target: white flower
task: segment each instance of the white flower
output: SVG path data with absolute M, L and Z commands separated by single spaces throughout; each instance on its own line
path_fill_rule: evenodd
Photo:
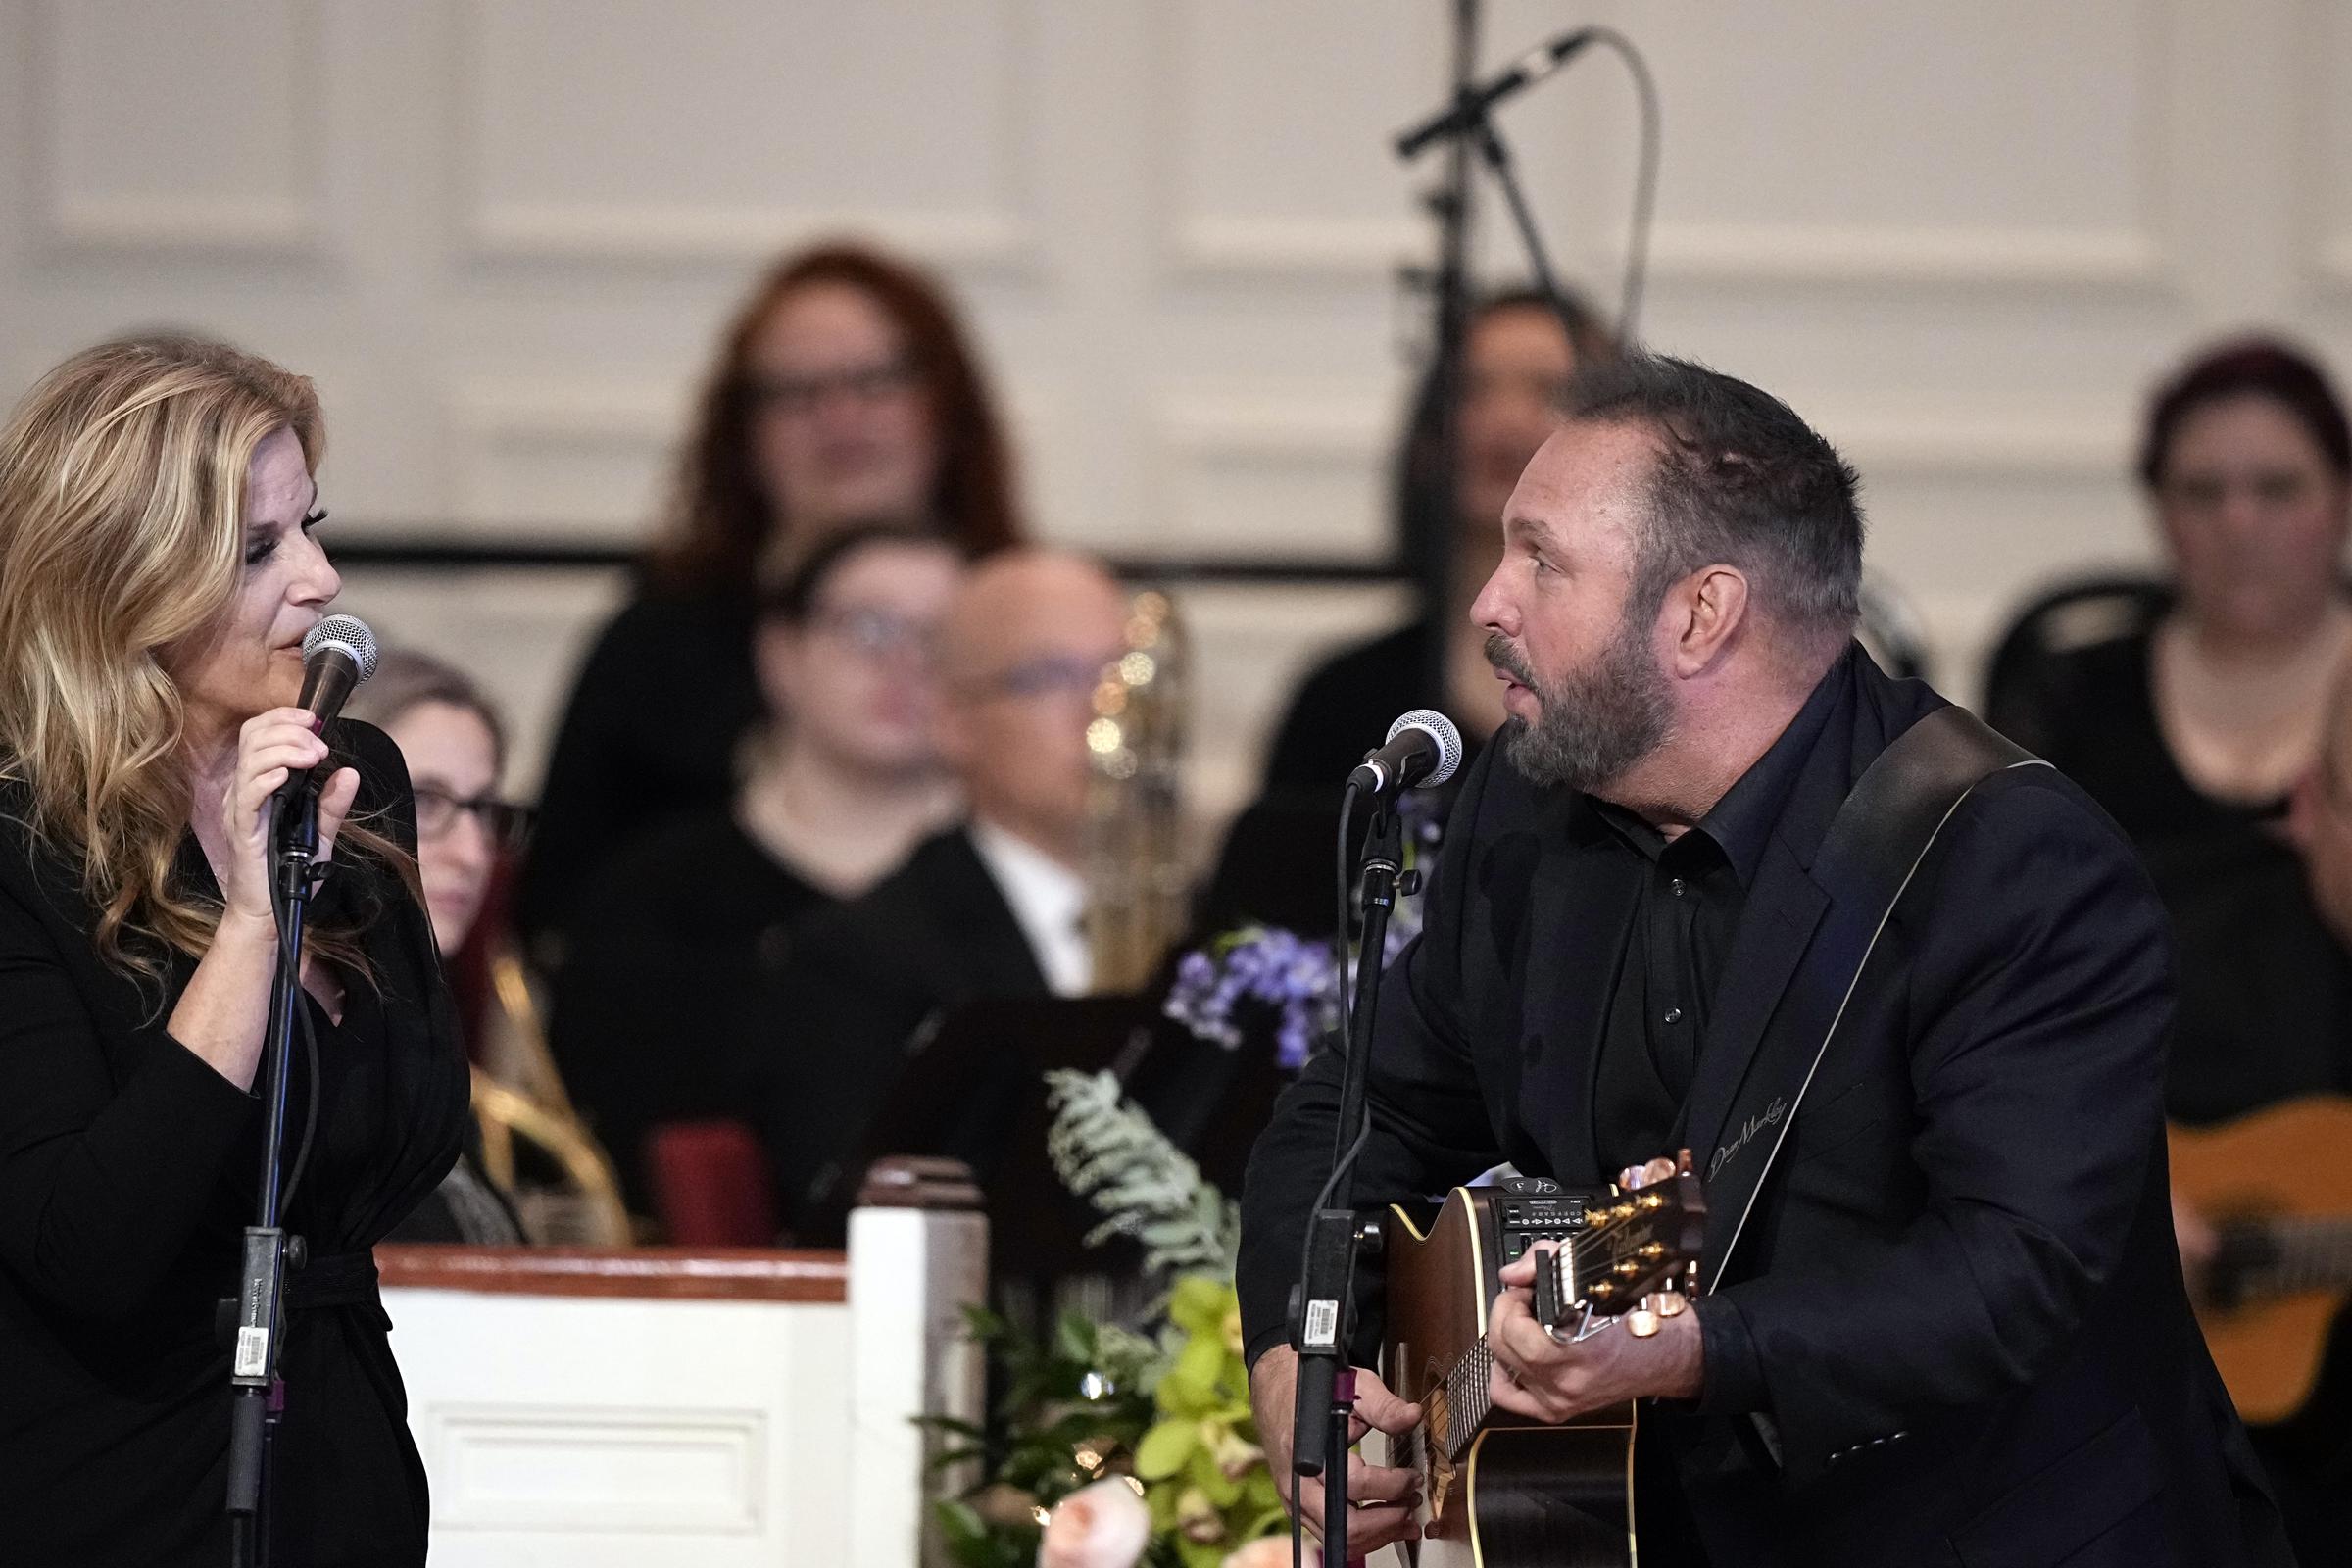
M 1050 1513 L 1040 1544 L 1036 1568 L 1135 1568 L 1150 1542 L 1151 1524 L 1147 1508 L 1131 1483 L 1122 1477 L 1089 1485 L 1063 1498 Z

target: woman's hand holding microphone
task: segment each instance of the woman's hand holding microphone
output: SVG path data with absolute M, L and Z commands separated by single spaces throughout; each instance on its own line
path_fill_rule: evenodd
M 277 937 L 271 899 L 270 798 L 297 772 L 324 765 L 330 754 L 311 711 L 281 707 L 257 715 L 241 725 L 234 761 L 220 803 L 221 853 L 216 865 L 224 907 L 213 942 L 174 1007 L 168 1025 L 172 1037 L 240 1088 L 250 1089 L 259 1066 L 277 954 Z M 318 796 L 317 863 L 326 862 L 357 794 L 357 770 L 343 766 L 328 777 Z

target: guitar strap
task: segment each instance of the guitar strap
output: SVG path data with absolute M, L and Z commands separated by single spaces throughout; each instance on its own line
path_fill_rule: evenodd
M 1710 1216 L 1733 1216 L 1728 1232 L 1712 1224 L 1700 1275 L 1710 1293 L 1725 1270 L 1806 1093 L 1862 986 L 1886 981 L 1870 964 L 1878 940 L 1946 821 L 1978 783 L 2007 768 L 2049 765 L 2020 749 L 1959 706 L 1947 706 L 1919 720 L 1874 760 L 1842 803 L 1813 862 L 1812 874 L 1831 896 L 1829 908 L 1725 1119 L 1725 1128 L 1774 1128 L 1762 1158 L 1736 1161 L 1707 1185 Z

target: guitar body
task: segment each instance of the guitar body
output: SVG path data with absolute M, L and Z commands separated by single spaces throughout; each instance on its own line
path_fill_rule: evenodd
M 1460 1459 L 1431 1458 L 1453 1433 L 1446 1374 L 1481 1346 L 1491 1304 L 1499 1290 L 1501 1229 L 1493 1189 L 1456 1189 L 1425 1232 L 1401 1209 L 1391 1210 L 1386 1250 L 1387 1336 L 1383 1375 L 1400 1396 L 1424 1404 L 1426 1433 L 1409 1457 L 1392 1444 L 1392 1463 L 1419 1462 L 1424 1472 L 1421 1543 L 1405 1549 L 1417 1568 L 1627 1568 L 1634 1563 L 1631 1477 L 1634 1408 L 1629 1405 L 1562 1427 L 1541 1427 L 1504 1412 L 1489 1413 Z
M 2224 1233 L 2227 1257 L 2232 1229 L 2248 1235 L 2304 1222 L 2336 1222 L 2352 1229 L 2352 1101 L 2332 1096 L 2293 1100 L 2211 1129 L 2173 1127 L 2168 1135 L 2174 1186 Z M 2198 1302 L 2198 1315 L 2211 1352 L 2244 1421 L 2272 1423 L 2291 1416 L 2306 1402 L 2318 1379 L 2330 1327 L 2351 1283 L 2340 1277 L 2325 1287 L 2273 1293 L 2252 1288 L 2235 1303 Z

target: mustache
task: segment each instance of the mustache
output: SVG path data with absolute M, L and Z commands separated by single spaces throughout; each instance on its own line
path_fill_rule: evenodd
M 1536 678 L 1519 650 L 1500 632 L 1490 632 L 1483 651 L 1490 665 L 1501 671 L 1523 686 L 1534 689 Z

